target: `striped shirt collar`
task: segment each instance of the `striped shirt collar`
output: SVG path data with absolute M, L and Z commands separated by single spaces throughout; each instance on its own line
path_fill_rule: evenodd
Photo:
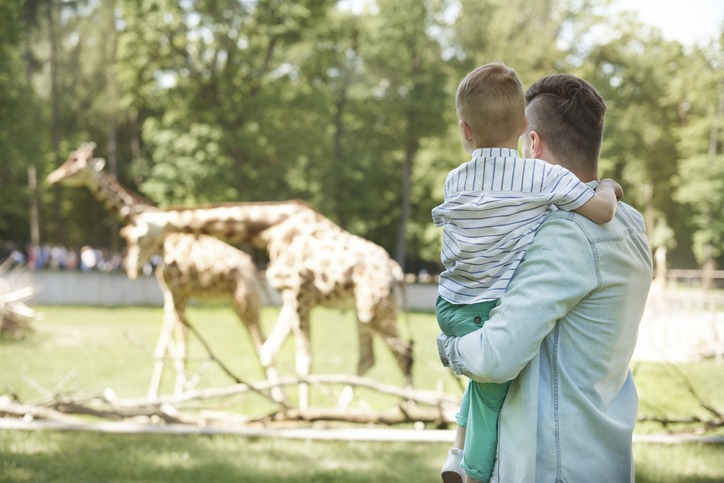
M 496 148 L 487 147 L 485 148 L 478 148 L 474 150 L 472 154 L 472 158 L 483 157 L 494 157 L 498 156 L 513 157 L 518 157 L 518 153 L 517 150 L 509 148 L 502 148 L 494 147 Z

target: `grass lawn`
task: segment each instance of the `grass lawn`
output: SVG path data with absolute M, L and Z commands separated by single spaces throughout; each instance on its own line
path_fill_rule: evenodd
M 449 445 L 445 444 L 343 442 L 246 438 L 225 435 L 207 436 L 188 436 L 107 434 L 83 432 L 14 432 L 0 432 L 0 482 L 55 482 L 59 483 L 102 482 L 126 483 L 137 482 L 213 483 L 240 482 L 256 483 L 273 482 L 297 483 L 308 482 L 350 483 L 397 482 L 439 483 L 439 470 Z M 634 448 L 637 464 L 636 479 L 638 483 L 711 483 L 724 481 L 724 449 L 719 445 L 706 444 L 668 445 L 636 444 Z
M 89 432 L 45 432 L 1 431 L 0 436 L 0 482 L 166 482 L 229 482 L 354 482 L 439 481 L 438 471 L 449 445 L 445 443 L 392 443 L 340 442 L 251 438 L 227 435 L 205 436 L 104 434 Z M 45 318 L 35 323 L 35 332 L 20 341 L 0 339 L 3 369 L 0 373 L 0 394 L 15 394 L 24 402 L 32 402 L 57 391 L 90 396 L 111 387 L 120 398 L 142 397 L 146 393 L 153 363 L 152 352 L 160 327 L 162 309 L 137 307 L 105 308 L 36 306 Z M 637 363 L 633 365 L 640 394 L 640 414 L 676 419 L 691 416 L 709 416 L 679 380 L 683 373 L 701 397 L 717 408 L 724 408 L 724 365 L 709 361 L 677 365 L 675 370 L 663 364 Z M 637 443 L 635 449 L 638 482 L 724 482 L 724 446 L 711 444 L 668 445 Z M 189 317 L 220 359 L 246 381 L 264 379 L 245 332 L 231 311 L 224 307 L 192 307 Z M 356 327 L 351 313 L 317 309 L 312 316 L 313 373 L 354 373 L 356 365 Z M 400 317 L 402 332 L 415 340 L 414 385 L 419 388 L 440 389 L 459 395 L 462 385 L 439 364 L 433 342 L 438 329 L 432 313 L 409 313 Z M 227 386 L 232 380 L 205 358 L 198 342 L 190 347 L 194 359 L 191 365 L 201 387 Z M 400 384 L 403 379 L 385 346 L 376 345 L 378 364 L 366 375 L 383 383 Z M 234 407 L 212 408 L 252 415 L 269 412 L 269 403 L 251 393 L 236 400 Z M 384 408 L 396 400 L 372 392 L 358 390 L 356 404 Z M 313 390 L 312 405 L 335 405 L 338 390 Z M 278 361 L 283 373 L 293 373 L 293 346 L 288 340 Z M 638 433 L 665 432 L 658 423 L 639 424 Z M 262 314 L 267 330 L 275 319 L 278 310 L 267 307 Z M 170 371 L 162 390 L 169 394 L 172 381 Z

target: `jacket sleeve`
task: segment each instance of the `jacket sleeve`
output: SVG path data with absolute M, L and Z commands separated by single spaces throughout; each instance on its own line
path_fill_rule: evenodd
M 565 213 L 560 216 L 556 213 L 544 222 L 499 304 L 491 313 L 491 317 L 479 330 L 458 338 L 444 338 L 440 343 L 442 356 L 446 357 L 451 368 L 458 374 L 463 374 L 477 381 L 501 383 L 514 379 L 532 358 L 537 354 L 546 335 L 553 330 L 557 321 L 575 307 L 577 303 L 599 285 L 599 278 L 593 249 L 582 229 L 570 218 L 581 215 Z

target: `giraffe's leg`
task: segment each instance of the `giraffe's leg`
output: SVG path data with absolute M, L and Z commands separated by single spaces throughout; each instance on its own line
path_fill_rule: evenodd
M 298 325 L 292 327 L 295 331 L 296 353 L 296 366 L 297 372 L 301 377 L 305 378 L 310 375 L 311 365 L 310 316 L 309 318 L 310 310 L 306 307 L 302 307 L 301 303 L 297 310 L 298 318 Z M 309 402 L 309 387 L 307 383 L 301 383 L 299 387 L 299 405 L 301 409 L 307 409 Z
M 234 299 L 234 307 L 240 319 L 248 331 L 252 345 L 257 356 L 261 360 L 261 352 L 266 339 L 261 329 L 260 316 L 261 301 L 258 292 L 252 292 L 241 286 L 235 290 Z M 266 366 L 262 363 L 267 379 L 272 381 L 278 379 L 278 372 L 276 368 L 273 364 Z M 280 387 L 276 387 L 271 390 L 272 399 L 279 402 L 284 400 L 284 395 Z
M 188 339 L 188 333 L 185 316 L 185 305 L 179 307 L 177 304 L 176 309 L 178 320 L 176 326 L 176 330 L 174 360 L 174 364 L 176 372 L 175 394 L 180 394 L 186 389 L 187 383 L 187 375 L 186 366 Z
M 150 385 L 147 394 L 147 398 L 154 401 L 158 396 L 159 389 L 165 365 L 165 360 L 170 348 L 174 329 L 173 322 L 165 316 L 161 331 L 154 353 L 155 361 Z
M 156 275 L 163 297 L 163 322 L 160 336 L 155 349 L 155 362 L 150 385 L 147 395 L 148 399 L 156 399 L 158 393 L 164 370 L 166 357 L 171 354 L 173 347 L 173 340 L 175 328 L 178 321 L 175 315 L 173 296 L 163 277 L 162 266 L 157 269 Z
M 369 324 L 358 321 L 357 324 L 359 344 L 359 353 L 357 371 L 357 376 L 362 376 L 368 372 L 370 368 L 374 365 L 375 361 L 372 332 Z
M 309 374 L 311 359 L 309 352 L 309 308 L 303 309 L 303 305 L 298 298 L 298 293 L 293 290 L 281 290 L 282 307 L 275 326 L 262 349 L 262 364 L 271 362 L 271 356 L 276 357 L 290 330 L 294 336 L 295 346 L 295 363 L 297 374 L 302 377 Z M 307 383 L 301 383 L 299 390 L 299 407 L 305 410 L 308 405 L 308 387 Z
M 399 335 L 397 324 L 397 310 L 393 309 L 381 314 L 372 321 L 372 325 L 382 338 L 385 343 L 392 353 L 401 371 L 405 378 L 405 385 L 411 388 L 412 382 L 413 348 L 411 343 L 404 341 Z
M 281 290 L 282 306 L 279 316 L 271 334 L 262 347 L 261 360 L 263 365 L 271 365 L 275 360 L 282 345 L 291 331 L 294 336 L 296 353 L 295 365 L 297 373 L 302 377 L 308 375 L 311 367 L 311 360 L 309 338 L 309 308 L 302 308 L 303 304 L 298 300 L 297 292 L 290 290 Z M 299 392 L 299 407 L 306 410 L 308 404 L 308 384 L 301 382 Z
M 372 348 L 371 336 L 375 334 L 379 335 L 391 351 L 405 378 L 407 385 L 411 384 L 411 374 L 412 350 L 409 344 L 405 343 L 399 336 L 397 324 L 398 306 L 398 299 L 393 287 L 388 286 L 387 295 L 382 297 L 375 295 L 379 291 L 372 290 L 378 281 L 359 274 L 359 279 L 354 288 L 355 303 L 358 320 L 358 330 L 360 341 L 360 351 L 358 363 L 358 375 L 364 375 L 375 362 L 375 358 Z M 379 289 L 385 288 L 380 285 Z M 389 279 L 385 283 L 389 284 Z
M 362 376 L 368 372 L 370 368 L 374 365 L 375 361 L 373 342 L 373 335 L 369 324 L 357 320 L 357 327 L 359 351 L 357 369 L 356 375 Z M 351 402 L 354 396 L 354 390 L 352 386 L 346 386 L 343 391 L 338 400 L 337 405 L 342 408 L 347 407 Z
M 280 311 L 280 313 L 270 334 L 262 346 L 260 352 L 260 360 L 263 367 L 273 367 L 276 363 L 276 359 L 281 348 L 291 331 L 291 322 L 288 315 L 289 309 L 283 305 Z M 296 313 L 292 315 L 296 318 Z

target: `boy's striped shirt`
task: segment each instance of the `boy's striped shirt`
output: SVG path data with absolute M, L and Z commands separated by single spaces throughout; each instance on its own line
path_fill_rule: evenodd
M 520 158 L 515 150 L 504 148 L 482 148 L 474 151 L 471 159 L 448 174 L 444 189 L 444 202 L 432 210 L 434 225 L 443 227 L 441 260 L 446 268 L 441 275 L 439 293 L 442 298 L 454 304 L 468 304 L 497 299 L 502 295 L 532 240 L 535 233 L 552 206 L 568 211 L 577 209 L 593 197 L 594 191 L 565 168 L 539 160 Z

